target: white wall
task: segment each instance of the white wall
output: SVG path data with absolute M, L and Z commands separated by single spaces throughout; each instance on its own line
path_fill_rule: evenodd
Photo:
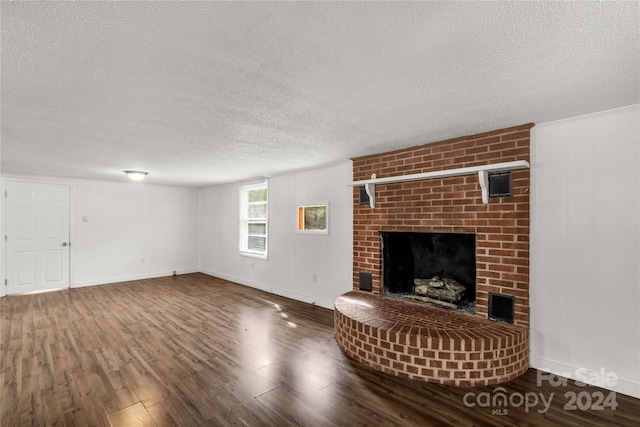
M 198 217 L 199 189 L 151 185 L 144 183 L 100 181 L 93 180 L 33 178 L 23 177 L 32 181 L 65 183 L 71 185 L 71 287 L 76 287 L 171 275 L 174 270 L 180 273 L 198 272 L 198 236 L 199 230 Z M 0 286 L 2 297 L 6 290 L 4 286 Z M 2 215 L 4 216 L 4 198 L 2 198 Z M 88 216 L 88 222 L 83 222 L 83 216 Z M 1 277 L 4 277 L 4 263 Z
M 583 369 L 595 378 L 600 378 L 602 371 L 616 374 L 619 378 L 616 385 L 607 388 L 640 398 L 640 105 L 624 108 L 535 126 L 532 131 L 532 197 L 531 224 L 532 264 L 531 284 L 532 324 L 531 335 L 532 367 L 563 373 L 574 378 L 578 369 Z
M 0 244 L 0 297 L 4 297 L 6 294 L 6 286 L 4 285 L 5 273 L 5 253 L 4 255 L 5 248 L 5 244 Z M 4 183 L 1 188 L 2 195 L 0 195 L 0 229 L 2 232 L 0 235 L 4 235 L 5 231 L 4 217 L 5 213 L 5 199 L 3 195 L 4 189 Z M 0 139 L 0 154 L 1 152 L 1 137 Z M 1 175 L 1 167 L 0 169 L 0 177 Z
M 268 261 L 239 255 L 238 244 L 239 184 L 227 184 L 208 187 L 201 190 L 200 213 L 200 267 L 203 272 L 270 292 L 333 309 L 333 303 L 338 296 L 352 289 L 352 188 L 346 185 L 352 181 L 351 161 L 332 166 L 278 176 L 269 179 L 269 252 Z M 329 202 L 329 235 L 300 234 L 296 232 L 297 218 L 297 205 Z M 313 282 L 313 276 L 317 274 L 317 282 Z
M 72 287 L 171 275 L 174 270 L 179 274 L 198 271 L 198 206 L 199 202 L 198 189 L 167 186 L 150 185 L 146 183 L 74 180 L 75 193 L 75 238 L 72 255 L 73 269 Z M 83 222 L 83 216 L 88 216 L 88 222 Z

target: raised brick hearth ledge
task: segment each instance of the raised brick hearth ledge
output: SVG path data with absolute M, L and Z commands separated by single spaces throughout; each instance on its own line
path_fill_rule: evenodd
M 359 291 L 351 291 L 339 297 L 335 303 L 335 336 L 339 345 L 346 354 L 360 363 L 389 374 L 412 379 L 459 386 L 472 386 L 497 384 L 518 377 L 529 368 L 529 333 L 527 327 L 506 324 L 429 306 Z

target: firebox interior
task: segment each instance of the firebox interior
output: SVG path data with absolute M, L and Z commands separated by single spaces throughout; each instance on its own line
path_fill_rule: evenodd
M 475 302 L 476 286 L 476 262 L 475 258 L 476 250 L 476 234 L 450 233 L 392 232 L 382 232 L 383 270 L 383 290 L 386 295 L 402 297 L 410 297 L 415 294 L 414 290 L 416 279 L 452 279 L 466 288 L 460 299 L 453 302 L 457 309 L 469 311 L 469 305 Z

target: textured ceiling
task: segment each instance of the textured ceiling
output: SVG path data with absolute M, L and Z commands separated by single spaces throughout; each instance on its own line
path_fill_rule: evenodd
M 124 169 L 149 170 L 148 183 L 199 186 L 245 179 L 338 162 L 352 157 L 530 122 L 539 123 L 640 102 L 640 3 L 634 2 L 468 2 L 317 3 L 297 2 L 1 2 L 1 149 L 3 174 L 126 180 Z

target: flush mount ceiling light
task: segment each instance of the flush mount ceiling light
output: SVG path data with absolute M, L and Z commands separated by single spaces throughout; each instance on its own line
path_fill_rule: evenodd
M 124 171 L 124 172 L 131 180 L 135 181 L 139 181 L 144 179 L 148 174 L 148 172 L 140 171 Z

